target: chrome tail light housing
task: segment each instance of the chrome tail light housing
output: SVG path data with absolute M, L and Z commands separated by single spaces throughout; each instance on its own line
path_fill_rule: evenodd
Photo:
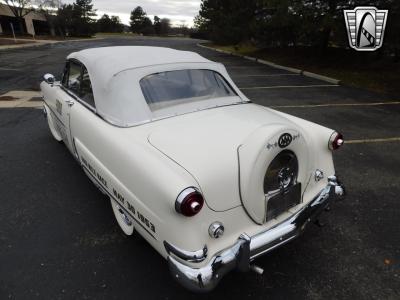
M 329 149 L 332 150 L 336 150 L 340 148 L 344 143 L 344 139 L 342 134 L 337 132 L 334 132 L 330 137 L 328 144 Z
M 190 217 L 191 217 L 199 213 L 202 208 L 204 203 L 204 199 L 202 195 L 197 188 L 193 187 L 189 187 L 185 189 L 178 195 L 178 196 L 175 202 L 175 210 L 179 213 L 185 216 Z

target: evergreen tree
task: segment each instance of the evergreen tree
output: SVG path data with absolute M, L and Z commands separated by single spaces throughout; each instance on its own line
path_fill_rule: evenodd
M 74 4 L 75 8 L 79 11 L 80 11 L 81 18 L 87 23 L 93 22 L 95 20 L 92 18 L 96 16 L 96 10 L 93 9 L 93 7 L 92 0 L 76 0 L 76 1 Z
M 95 22 L 93 18 L 96 14 L 91 3 L 92 0 L 77 0 L 75 3 L 61 6 L 61 7 L 58 11 L 57 19 L 57 23 L 63 33 L 68 36 L 91 36 L 95 31 Z
M 146 13 L 141 6 L 137 6 L 131 13 L 131 21 L 130 23 L 132 32 L 140 33 L 144 33 L 147 29 L 153 25 L 150 19 L 148 18 Z
M 154 16 L 154 22 L 153 22 L 155 34 L 160 35 L 161 31 L 161 25 L 160 18 L 158 16 Z
M 101 18 L 97 20 L 96 24 L 98 33 L 99 32 L 107 32 L 112 33 L 117 32 L 119 33 L 123 31 L 123 25 L 121 22 L 120 18 L 117 16 L 111 16 L 111 17 L 106 14 L 104 14 Z
M 195 23 L 198 28 L 209 33 L 211 39 L 219 43 L 236 43 L 250 38 L 251 29 L 255 20 L 256 0 L 249 0 L 245 2 L 238 0 L 202 0 L 198 18 L 196 17 Z

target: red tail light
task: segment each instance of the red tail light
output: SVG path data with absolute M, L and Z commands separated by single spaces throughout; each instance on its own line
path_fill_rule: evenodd
M 336 150 L 341 147 L 344 143 L 344 139 L 342 134 L 337 132 L 334 132 L 331 136 L 329 140 L 329 149 L 332 150 Z
M 189 187 L 189 188 L 184 189 L 178 196 L 175 203 L 175 209 L 177 212 L 182 214 L 182 215 L 190 217 L 196 215 L 202 209 L 204 202 L 203 196 L 202 195 L 197 189 L 193 187 Z

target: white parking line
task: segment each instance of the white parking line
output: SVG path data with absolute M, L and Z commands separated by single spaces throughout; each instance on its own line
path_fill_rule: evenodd
M 330 107 L 351 106 L 370 106 L 391 105 L 396 105 L 400 104 L 400 101 L 394 101 L 390 102 L 381 102 L 361 103 L 336 103 L 320 104 L 300 105 L 287 105 L 269 106 L 272 108 L 303 108 L 324 107 Z
M 240 75 L 232 75 L 233 78 L 246 77 L 267 77 L 284 76 L 301 76 L 301 74 L 289 73 L 283 73 L 279 74 L 279 73 L 277 74 L 258 74 Z
M 385 138 L 367 139 L 351 140 L 347 140 L 346 139 L 345 144 L 356 144 L 369 143 L 373 143 L 390 142 L 396 142 L 400 141 L 400 137 L 393 137 L 389 138 Z
M 330 84 L 324 85 L 324 84 L 322 85 L 302 85 L 284 86 L 265 86 L 247 87 L 239 87 L 239 89 L 244 90 L 248 90 L 265 89 L 273 89 L 292 88 L 306 88 L 325 87 L 339 87 L 339 85 L 334 84 Z
M 259 69 L 261 68 L 266 69 L 270 68 L 270 67 L 263 65 L 265 66 L 230 66 L 226 64 L 224 66 L 229 69 L 256 69 L 254 68 Z
M 18 69 L 8 68 L 0 67 L 0 71 L 18 71 Z

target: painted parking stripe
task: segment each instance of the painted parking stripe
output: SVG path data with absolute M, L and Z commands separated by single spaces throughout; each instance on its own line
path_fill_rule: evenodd
M 324 107 L 332 107 L 359 106 L 371 106 L 392 105 L 396 105 L 400 104 L 400 101 L 394 101 L 390 102 L 381 102 L 361 103 L 336 103 L 320 104 L 300 105 L 289 105 L 269 106 L 272 108 L 303 108 Z
M 239 87 L 239 89 L 244 90 L 249 90 L 266 89 L 273 89 L 292 88 L 306 88 L 325 87 L 339 87 L 339 85 L 333 84 L 326 85 L 322 84 L 323 85 L 302 85 L 284 86 L 269 86 L 243 87 Z
M 18 71 L 18 69 L 8 68 L 0 67 L 0 71 Z
M 346 139 L 345 144 L 357 144 L 370 143 L 374 143 L 391 142 L 398 142 L 400 141 L 400 137 L 392 137 L 388 138 L 366 139 L 351 140 L 347 140 Z
M 271 67 L 267 66 L 256 66 L 252 65 L 246 66 L 231 66 L 227 64 L 225 64 L 225 67 L 229 69 L 271 69 Z
M 276 74 L 259 74 L 241 75 L 232 75 L 230 76 L 236 78 L 243 77 L 267 77 L 284 76 L 301 76 L 301 74 L 289 73 L 285 73 L 279 74 L 280 73 Z

